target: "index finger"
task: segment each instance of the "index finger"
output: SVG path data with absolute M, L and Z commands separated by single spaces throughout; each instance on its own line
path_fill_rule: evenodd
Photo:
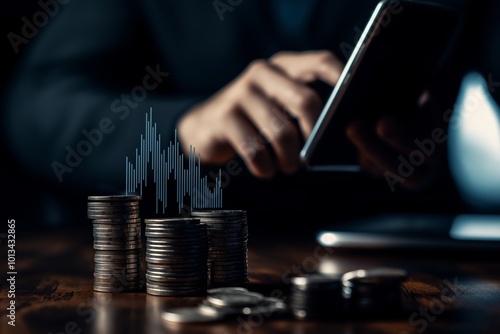
M 316 51 L 296 52 L 281 52 L 276 54 L 270 58 L 270 63 L 276 66 L 288 76 L 294 79 L 305 83 L 309 83 L 316 80 L 320 80 L 333 86 L 337 83 L 343 69 L 344 65 L 332 52 L 325 50 L 314 50 Z

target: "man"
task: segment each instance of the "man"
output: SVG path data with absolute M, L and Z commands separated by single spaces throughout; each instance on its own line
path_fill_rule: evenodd
M 334 86 L 348 55 L 377 1 L 303 1 L 297 0 L 251 1 L 95 1 L 73 1 L 62 8 L 28 45 L 18 74 L 8 93 L 5 129 L 12 149 L 21 163 L 42 179 L 58 194 L 62 188 L 81 195 L 123 192 L 125 186 L 124 165 L 125 157 L 133 157 L 144 127 L 144 115 L 151 107 L 163 138 L 173 140 L 175 128 L 185 153 L 192 144 L 201 155 L 203 164 L 220 168 L 234 157 L 242 171 L 233 177 L 225 189 L 225 205 L 272 212 L 292 217 L 298 211 L 305 217 L 329 203 L 337 203 L 338 217 L 359 212 L 359 206 L 374 210 L 381 204 L 372 193 L 384 188 L 386 203 L 402 198 L 387 191 L 385 183 L 373 180 L 364 175 L 311 175 L 301 169 L 298 158 L 302 139 L 308 136 L 324 102 L 312 86 L 318 81 Z M 362 166 L 380 176 L 386 166 L 354 125 L 348 131 L 352 140 L 360 150 Z M 401 141 L 392 130 L 399 128 L 390 120 L 382 120 L 373 132 L 382 146 Z M 317 196 L 319 188 L 327 183 L 332 190 L 328 197 Z M 245 148 L 249 141 L 262 148 L 252 151 Z

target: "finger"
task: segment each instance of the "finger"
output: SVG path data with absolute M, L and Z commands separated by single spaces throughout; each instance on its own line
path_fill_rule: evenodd
M 226 138 L 236 152 L 244 161 L 251 173 L 260 178 L 270 178 L 275 172 L 275 165 L 271 155 L 260 138 L 258 133 L 254 127 L 246 117 L 241 112 L 236 112 L 226 119 Z
M 333 86 L 337 83 L 343 69 L 344 65 L 332 52 L 325 50 L 314 50 L 316 51 L 298 52 L 281 52 L 276 54 L 270 59 L 270 63 L 278 67 L 290 77 L 301 82 L 309 83 L 316 80 L 320 80 Z
M 363 153 L 360 152 L 358 156 L 358 161 L 360 166 L 362 170 L 374 177 L 379 177 L 384 171 L 380 170 L 378 165 L 377 165 L 368 157 Z
M 375 128 L 377 134 L 381 140 L 397 151 L 404 154 L 409 155 L 415 148 L 414 144 L 408 136 L 408 130 L 403 128 L 402 124 L 397 122 L 393 117 L 388 115 L 383 115 L 378 121 Z
M 256 127 L 258 132 L 262 133 L 274 150 L 280 169 L 286 173 L 292 173 L 299 167 L 299 153 L 300 149 L 299 142 L 299 138 L 296 127 L 279 111 L 275 104 L 257 92 L 251 90 L 246 97 L 240 100 L 242 110 L 246 114 Z
M 296 82 L 279 71 L 264 61 L 257 61 L 252 64 L 247 73 L 249 80 L 251 86 L 256 88 L 266 96 L 272 99 L 281 105 L 297 119 L 304 137 L 308 137 L 321 110 L 321 99 L 314 90 L 301 83 Z
M 412 168 L 403 175 L 399 172 L 399 164 L 401 163 L 397 158 L 399 154 L 388 148 L 373 134 L 365 127 L 357 122 L 349 126 L 347 130 L 347 134 L 349 138 L 358 149 L 367 159 L 371 160 L 373 165 L 379 172 L 381 176 L 388 172 L 395 174 L 403 179 L 405 187 L 410 188 L 415 188 L 422 184 L 428 169 L 423 166 L 411 166 Z

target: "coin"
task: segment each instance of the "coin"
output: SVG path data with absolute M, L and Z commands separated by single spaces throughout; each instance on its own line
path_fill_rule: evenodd
M 87 211 L 87 217 L 92 220 L 94 241 L 93 245 L 95 250 L 94 259 L 94 290 L 109 292 L 131 291 L 140 290 L 143 286 L 142 248 L 141 231 L 140 204 L 141 196 L 131 195 L 110 195 L 108 196 L 88 196 Z
M 199 218 L 202 223 L 206 225 L 208 240 L 208 257 L 209 287 L 223 286 L 229 284 L 235 284 L 236 281 L 243 283 L 247 281 L 247 257 L 248 249 L 247 245 L 248 241 L 248 225 L 246 217 L 246 212 L 242 210 L 220 210 L 206 209 L 204 210 L 194 210 L 191 214 L 192 217 Z
M 225 293 L 226 294 L 242 292 L 248 292 L 249 290 L 245 288 L 239 287 L 225 287 L 223 288 L 218 288 L 206 290 L 208 294 Z
M 342 288 L 341 284 L 340 275 L 309 274 L 311 275 L 294 277 L 290 281 L 291 286 L 289 304 L 290 309 L 297 319 L 325 319 L 338 318 L 343 315 L 345 305 L 341 292 Z
M 93 196 L 88 196 L 88 201 L 102 201 L 106 202 L 117 201 L 140 201 L 142 198 L 142 196 L 132 195 L 111 195 L 99 196 L 91 195 Z
M 207 302 L 213 305 L 218 306 L 231 306 L 229 307 L 250 305 L 259 303 L 264 297 L 262 294 L 254 292 L 239 292 L 233 291 L 229 293 L 219 292 L 209 294 L 206 298 Z
M 355 270 L 342 274 L 342 294 L 346 301 L 346 308 L 353 313 L 395 313 L 401 311 L 402 297 L 401 284 L 407 277 L 407 273 L 404 269 L 394 268 L 378 267 L 374 268 Z
M 201 295 L 206 292 L 208 274 L 207 269 L 208 243 L 206 228 L 199 219 L 187 218 L 157 218 L 153 219 L 145 219 L 146 251 L 145 259 L 147 264 L 146 279 L 146 291 L 151 294 L 166 296 L 186 296 Z
M 162 319 L 167 322 L 182 323 L 210 322 L 224 319 L 224 315 L 220 313 L 201 312 L 198 308 L 192 308 L 187 307 L 183 308 L 178 308 L 166 310 L 162 312 Z

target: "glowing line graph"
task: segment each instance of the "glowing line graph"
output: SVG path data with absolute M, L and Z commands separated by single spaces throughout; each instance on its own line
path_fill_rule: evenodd
M 127 155 L 126 160 L 126 185 L 126 194 L 137 193 L 143 194 L 143 188 L 148 185 L 148 170 L 153 171 L 153 179 L 156 189 L 156 213 L 158 213 L 159 204 L 161 201 L 163 213 L 167 207 L 167 192 L 168 181 L 173 177 L 177 185 L 176 198 L 180 214 L 184 204 L 184 196 L 190 196 L 190 211 L 194 208 L 222 208 L 221 170 L 215 179 L 214 186 L 210 188 L 208 176 L 201 177 L 201 156 L 196 154 L 195 148 L 191 147 L 186 161 L 184 153 L 180 153 L 179 143 L 177 139 L 177 131 L 175 131 L 174 142 L 170 141 L 166 149 L 162 149 L 161 134 L 158 133 L 157 124 L 153 122 L 153 113 L 151 108 L 149 114 L 145 114 L 145 131 L 140 138 L 140 145 L 135 152 L 135 163 L 130 161 Z

